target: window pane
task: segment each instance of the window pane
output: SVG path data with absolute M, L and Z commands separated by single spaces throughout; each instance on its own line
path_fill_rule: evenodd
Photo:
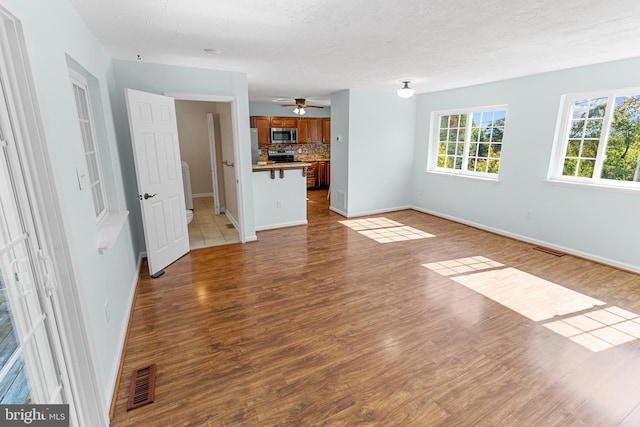
M 453 130 L 449 130 L 448 140 L 451 141 L 456 141 L 457 139 L 457 134 L 456 130 L 452 129 Z
M 589 108 L 589 117 L 592 118 L 596 117 L 600 118 L 604 117 L 605 112 L 608 98 L 606 97 L 602 97 L 591 100 Z
M 607 141 L 606 156 L 601 174 L 601 178 L 613 180 L 640 182 L 640 95 L 616 97 L 612 121 Z
M 445 167 L 448 168 L 453 168 L 453 157 L 447 157 L 446 160 Z
M 597 151 L 599 143 L 599 141 L 597 140 L 585 140 L 583 144 L 582 150 L 581 157 L 585 158 L 586 157 L 595 159 L 597 155 Z
M 467 116 L 466 114 L 462 114 L 461 116 L 460 114 L 460 127 L 464 128 L 465 126 L 466 128 Z
M 441 130 L 440 132 L 440 136 L 439 141 L 447 141 L 447 130 Z
M 585 120 L 573 120 L 572 123 L 569 136 L 571 138 L 582 138 L 584 133 Z
M 462 157 L 455 157 L 455 169 L 461 169 L 462 167 Z
M 463 155 L 464 145 L 463 143 L 458 143 L 456 149 L 456 154 L 460 156 L 462 156 Z
M 580 152 L 580 148 L 581 142 L 580 140 L 569 140 L 569 141 L 567 146 L 566 157 L 578 157 Z
M 450 155 L 454 155 L 456 151 L 456 144 L 454 143 L 451 143 L 447 144 L 447 154 Z
M 578 176 L 583 177 L 591 178 L 593 175 L 593 171 L 595 164 L 595 160 L 584 159 L 579 162 L 578 175 Z
M 501 152 L 501 144 L 492 144 L 491 146 L 490 153 L 490 157 L 496 158 L 500 158 Z
M 459 116 L 457 115 L 451 115 L 449 121 L 449 127 L 453 129 L 454 129 L 458 128 L 459 118 Z
M 589 103 L 587 99 L 582 99 L 584 100 L 578 100 L 574 102 L 573 107 L 573 111 L 572 118 L 575 119 L 586 118 L 589 108 Z
M 465 141 L 466 131 L 466 129 L 462 128 L 461 127 L 458 131 L 459 133 L 458 140 L 461 141 Z
M 478 143 L 472 143 L 470 144 L 469 155 L 470 157 L 475 156 L 477 156 Z
M 564 163 L 562 175 L 567 176 L 575 176 L 576 174 L 577 159 L 573 158 L 567 158 Z
M 476 169 L 476 159 L 474 158 L 469 158 L 468 163 L 468 170 L 473 171 L 477 170 Z
M 489 153 L 489 144 L 479 144 L 478 147 L 478 156 L 483 157 L 488 157 Z
M 446 152 L 446 145 L 448 145 L 444 142 L 440 142 L 438 146 L 438 154 L 445 154 Z
M 586 123 L 585 134 L 585 138 L 600 138 L 601 131 L 602 125 L 602 119 L 594 119 L 592 120 L 587 120 Z
M 497 174 L 499 170 L 499 160 L 495 159 L 489 159 L 488 162 L 488 168 L 487 172 L 490 173 Z
M 438 160 L 437 165 L 439 167 L 444 167 L 445 165 L 445 157 L 443 156 L 438 156 Z

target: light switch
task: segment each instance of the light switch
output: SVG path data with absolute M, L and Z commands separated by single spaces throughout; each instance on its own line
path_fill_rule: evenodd
M 76 166 L 76 173 L 78 182 L 79 190 L 83 190 L 89 187 L 89 181 L 88 174 L 85 168 L 81 166 Z

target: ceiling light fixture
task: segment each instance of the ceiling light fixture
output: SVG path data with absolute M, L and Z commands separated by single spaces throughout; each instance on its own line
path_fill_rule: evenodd
M 305 115 L 306 113 L 304 107 L 296 107 L 293 111 L 294 114 L 301 115 Z
M 404 85 L 402 88 L 397 90 L 397 93 L 399 97 L 404 98 L 409 98 L 414 95 L 415 91 L 415 90 L 410 88 L 408 85 L 411 81 L 401 81 Z

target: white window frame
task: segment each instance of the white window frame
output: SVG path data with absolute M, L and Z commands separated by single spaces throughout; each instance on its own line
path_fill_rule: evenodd
M 640 87 L 606 91 L 587 92 L 563 95 L 561 102 L 553 154 L 549 169 L 548 180 L 554 182 L 588 186 L 595 186 L 614 189 L 640 190 L 640 182 L 606 179 L 600 177 L 605 159 L 608 140 L 616 97 L 633 94 L 640 95 Z M 602 128 L 597 151 L 593 178 L 563 175 L 564 164 L 569 138 L 572 108 L 575 101 L 584 99 L 603 98 L 608 98 L 603 120 Z
M 74 100 L 78 117 L 77 117 L 83 142 L 83 150 L 87 169 L 87 173 L 92 199 L 96 223 L 99 224 L 108 216 L 108 202 L 101 162 L 100 157 L 94 118 L 91 106 L 91 102 L 89 86 L 86 78 L 74 70 L 69 68 L 69 75 L 72 86 Z M 75 88 L 76 86 L 83 91 L 84 98 L 87 108 L 87 117 L 82 119 Z M 89 126 L 89 133 L 83 132 L 83 120 L 87 122 Z M 96 195 L 102 198 L 102 206 L 99 206 L 99 200 L 96 200 Z
M 431 129 L 428 154 L 429 153 L 427 172 L 439 173 L 443 174 L 468 177 L 488 180 L 499 181 L 500 167 L 498 173 L 481 172 L 468 170 L 469 153 L 472 123 L 472 117 L 474 113 L 479 113 L 505 110 L 505 130 L 506 128 L 506 117 L 508 114 L 508 104 L 496 105 L 436 111 L 432 112 L 431 117 Z M 468 115 L 467 121 L 462 160 L 462 169 L 447 168 L 438 166 L 438 153 L 441 116 L 464 114 Z M 502 165 L 505 142 L 504 133 L 503 136 L 500 161 Z

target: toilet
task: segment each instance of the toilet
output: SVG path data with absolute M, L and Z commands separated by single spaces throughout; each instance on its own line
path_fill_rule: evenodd
M 193 203 L 191 186 L 190 177 L 190 173 L 188 164 L 184 160 L 181 163 L 183 183 L 185 199 L 186 216 L 187 224 L 189 224 L 192 222 L 194 214 L 193 213 Z

